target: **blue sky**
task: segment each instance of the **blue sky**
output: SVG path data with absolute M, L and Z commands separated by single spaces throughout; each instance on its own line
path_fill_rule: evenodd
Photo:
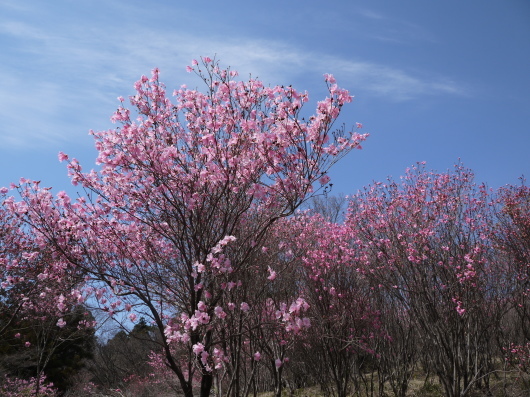
M 346 109 L 340 119 L 349 127 L 360 121 L 371 135 L 363 150 L 352 153 L 331 171 L 335 193 L 350 194 L 375 180 L 401 176 L 407 167 L 418 161 L 426 161 L 428 168 L 444 171 L 459 160 L 475 171 L 478 180 L 494 187 L 517 182 L 520 175 L 530 176 L 530 3 L 526 0 L 366 1 L 346 0 L 232 1 L 216 2 L 72 0 L 36 1 L 0 0 L 0 187 L 24 177 L 43 181 L 42 185 L 73 192 L 66 175 L 65 166 L 56 160 L 59 150 L 79 159 L 87 171 L 94 166 L 95 152 L 89 131 L 112 128 L 109 117 L 119 104 L 115 97 L 133 95 L 133 82 L 157 65 L 170 92 L 184 83 L 197 87 L 201 83 L 184 69 L 194 57 L 215 55 L 223 64 L 239 71 L 241 76 L 256 75 L 268 84 L 290 84 L 301 90 L 308 90 L 314 102 L 326 95 L 322 73 L 333 73 L 340 84 L 356 96 L 353 104 Z

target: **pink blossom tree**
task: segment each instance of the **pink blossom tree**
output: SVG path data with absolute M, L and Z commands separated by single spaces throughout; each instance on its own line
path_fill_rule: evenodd
M 243 300 L 228 300 L 230 292 L 243 288 L 244 276 L 271 227 L 277 220 L 290 215 L 306 200 L 329 181 L 327 174 L 330 167 L 352 149 L 359 148 L 366 135 L 333 126 L 344 104 L 352 101 L 349 92 L 338 87 L 330 74 L 325 76 L 330 96 L 318 103 L 315 115 L 302 119 L 302 110 L 309 96 L 290 87 L 266 87 L 258 80 L 236 81 L 236 71 L 220 69 L 217 62 L 206 57 L 186 68 L 198 75 L 206 84 L 206 92 L 181 87 L 173 93 L 174 101 L 169 100 L 156 68 L 150 78 L 144 76 L 135 84 L 136 94 L 129 98 L 135 112 L 125 107 L 123 98 L 112 120 L 122 125 L 110 131 L 94 132 L 100 169 L 84 173 L 78 161 L 60 153 L 60 160 L 67 160 L 72 183 L 84 187 L 86 195 L 72 201 L 64 191 L 55 196 L 31 183 L 18 186 L 24 201 L 12 205 L 12 210 L 22 216 L 34 229 L 39 244 L 52 247 L 54 260 L 85 273 L 85 288 L 74 292 L 77 299 L 94 301 L 112 317 L 122 312 L 134 321 L 141 315 L 148 317 L 164 336 L 161 346 L 167 365 L 177 376 L 184 394 L 192 397 L 197 375 L 200 379 L 200 395 L 209 396 L 217 364 L 224 362 L 220 347 L 226 342 L 220 329 L 230 316 L 239 316 L 252 308 Z
M 290 357 L 295 341 L 301 337 L 311 324 L 305 315 L 309 307 L 305 301 L 299 280 L 299 272 L 296 254 L 292 252 L 294 235 L 285 217 L 274 224 L 262 242 L 261 248 L 255 251 L 249 259 L 251 265 L 240 273 L 241 283 L 229 283 L 223 306 L 227 308 L 227 313 L 221 312 L 220 307 L 215 308 L 224 321 L 216 323 L 223 335 L 223 344 L 219 346 L 217 355 L 224 359 L 216 361 L 216 366 L 223 370 L 217 376 L 218 388 L 231 395 L 247 395 L 251 390 L 255 393 L 273 388 L 275 395 L 280 396 L 285 382 L 286 367 L 290 366 Z M 259 388 L 257 384 L 258 379 L 262 381 Z M 238 307 L 234 302 L 241 302 Z M 267 388 L 262 388 L 265 383 Z
M 297 283 L 302 284 L 303 295 L 310 307 L 306 314 L 311 322 L 311 326 L 297 346 L 302 353 L 297 356 L 305 362 L 306 371 L 313 375 L 326 395 L 344 397 L 354 392 L 360 392 L 361 384 L 361 368 L 364 358 L 372 356 L 374 352 L 372 348 L 375 340 L 384 337 L 379 319 L 379 314 L 372 307 L 370 286 L 357 270 L 358 266 L 355 252 L 352 246 L 350 228 L 346 225 L 329 222 L 319 213 L 313 215 L 305 214 L 290 219 L 291 227 L 295 230 L 293 239 L 298 257 L 299 277 Z
M 529 367 L 530 357 L 529 349 L 530 341 L 530 189 L 523 182 L 520 186 L 508 185 L 500 188 L 497 195 L 497 201 L 490 219 L 492 223 L 492 238 L 498 257 L 498 265 L 506 275 L 506 283 L 499 283 L 499 287 L 503 286 L 502 292 L 510 309 L 506 314 L 502 334 L 503 347 L 509 362 L 513 364 L 523 372 L 530 373 Z
M 423 351 L 428 354 L 427 369 L 435 373 L 443 385 L 447 396 L 465 396 L 475 387 L 485 386 L 492 369 L 492 353 L 495 349 L 489 331 L 497 328 L 504 312 L 503 306 L 498 304 L 501 297 L 496 293 L 496 285 L 503 276 L 491 262 L 492 251 L 487 219 L 490 200 L 488 191 L 482 186 L 475 186 L 471 172 L 458 164 L 453 172 L 443 173 L 428 172 L 420 165 L 408 171 L 400 183 L 390 180 L 387 184 L 377 183 L 352 198 L 347 221 L 351 229 L 360 263 L 359 270 L 376 285 L 381 294 L 388 296 L 394 306 L 399 301 L 404 327 L 408 321 L 418 330 Z
M 39 245 L 35 236 L 24 224 L 22 214 L 14 210 L 16 206 L 13 197 L 5 197 L 9 189 L 1 188 L 0 194 L 0 336 L 2 355 L 0 359 L 0 367 L 6 369 L 8 373 L 33 379 L 36 396 L 40 391 L 42 380 L 46 373 L 62 389 L 68 382 L 67 376 L 63 376 L 53 367 L 57 362 L 57 358 L 66 350 L 87 353 L 94 333 L 90 329 L 92 325 L 89 316 L 84 316 L 79 307 L 76 314 L 77 299 L 67 292 L 76 288 L 82 280 L 81 275 L 63 262 L 54 260 L 48 247 Z M 75 364 L 65 358 L 61 364 L 62 368 L 68 368 L 72 374 L 81 366 L 81 354 L 79 354 L 79 362 Z M 20 385 L 29 383 L 20 379 Z
M 0 379 L 0 391 L 2 396 L 7 397 L 33 396 L 36 397 L 57 397 L 57 390 L 53 387 L 53 383 L 47 382 L 45 376 L 42 376 L 38 379 L 32 378 L 27 380 L 5 376 Z

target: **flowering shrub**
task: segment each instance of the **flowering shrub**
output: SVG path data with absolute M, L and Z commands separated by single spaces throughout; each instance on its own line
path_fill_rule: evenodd
M 57 395 L 57 390 L 53 387 L 53 383 L 47 383 L 44 374 L 39 378 L 31 378 L 27 380 L 5 376 L 1 379 L 0 390 L 1 395 L 5 397 L 53 397 Z
M 506 361 L 521 371 L 527 374 L 530 374 L 530 342 L 525 343 L 524 345 L 511 343 L 508 347 L 503 349 L 505 353 L 506 357 Z

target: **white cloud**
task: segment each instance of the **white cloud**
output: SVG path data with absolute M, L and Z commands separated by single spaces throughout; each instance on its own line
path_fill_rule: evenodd
M 217 55 L 224 65 L 229 65 L 238 70 L 243 78 L 250 73 L 270 83 L 286 84 L 309 73 L 331 72 L 341 76 L 341 85 L 362 90 L 365 95 L 371 95 L 393 101 L 409 100 L 428 95 L 460 95 L 464 92 L 459 85 L 445 78 L 430 78 L 427 73 L 422 76 L 388 66 L 347 57 L 306 51 L 283 42 L 264 39 L 257 40 L 228 37 L 197 36 L 177 30 L 168 33 L 155 29 L 128 29 L 127 34 L 122 34 L 118 28 L 112 27 L 87 29 L 83 26 L 69 25 L 68 34 L 61 34 L 52 27 L 42 28 L 18 21 L 0 21 L 0 32 L 9 40 L 15 43 L 7 61 L 0 64 L 0 73 L 11 78 L 0 83 L 0 116 L 4 120 L 0 132 L 0 143 L 4 145 L 53 143 L 59 140 L 75 140 L 81 134 L 86 134 L 86 124 L 114 110 L 116 96 L 132 94 L 132 83 L 142 74 L 147 74 L 152 67 L 159 66 L 170 90 L 186 81 L 193 81 L 184 71 L 185 65 L 200 55 Z M 383 16 L 365 11 L 366 16 L 372 18 L 384 18 Z M 78 133 L 73 133 L 75 122 L 79 124 Z
M 379 20 L 383 20 L 387 19 L 387 17 L 380 13 L 365 8 L 361 8 L 360 10 L 359 8 L 359 14 L 369 19 Z
M 436 42 L 430 31 L 419 25 L 400 18 L 390 17 L 382 13 L 374 11 L 370 9 L 362 8 L 357 10 L 361 16 L 371 21 L 367 28 L 362 32 L 368 37 L 374 40 L 404 45 L 408 45 L 412 43 L 423 42 L 428 42 L 432 43 Z
M 343 71 L 350 82 L 362 82 L 354 86 L 364 89 L 363 91 L 390 101 L 401 101 L 417 99 L 425 96 L 442 95 L 450 94 L 453 95 L 467 95 L 467 90 L 463 86 L 443 77 L 430 77 L 413 75 L 402 70 L 393 68 L 378 64 L 366 62 L 344 61 L 339 63 L 339 70 Z

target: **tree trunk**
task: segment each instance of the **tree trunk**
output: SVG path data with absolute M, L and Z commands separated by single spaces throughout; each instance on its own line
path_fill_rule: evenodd
M 212 374 L 207 373 L 209 374 L 204 374 L 202 375 L 200 392 L 200 397 L 209 397 L 210 395 L 211 390 L 213 382 L 213 378 Z

